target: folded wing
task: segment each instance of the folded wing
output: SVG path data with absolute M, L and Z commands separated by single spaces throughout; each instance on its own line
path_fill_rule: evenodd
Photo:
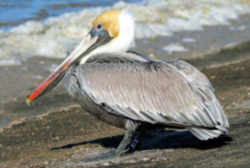
M 147 62 L 143 62 L 130 59 L 118 58 L 107 58 L 96 61 L 90 62 L 78 68 L 76 74 L 78 77 L 81 88 L 96 104 L 103 105 L 106 110 L 116 115 L 138 121 L 146 122 L 154 124 L 159 123 L 168 125 L 175 124 L 182 125 L 189 128 L 194 135 L 200 139 L 204 140 L 216 137 L 223 133 L 227 132 L 228 125 L 228 121 L 221 106 L 213 93 L 213 89 L 207 78 L 195 68 L 189 64 L 183 61 L 163 62 L 157 62 L 151 61 Z

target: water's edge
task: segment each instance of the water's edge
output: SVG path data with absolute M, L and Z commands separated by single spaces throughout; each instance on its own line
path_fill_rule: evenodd
M 29 21 L 19 26 L 12 29 L 8 32 L 0 32 L 0 66 L 7 65 L 19 65 L 28 58 L 32 56 L 40 56 L 56 58 L 64 58 L 88 31 L 91 21 L 101 12 L 108 9 L 125 9 L 131 12 L 135 17 L 137 25 L 136 28 L 136 35 L 137 39 L 148 38 L 154 39 L 158 36 L 165 36 L 170 38 L 175 38 L 175 33 L 184 31 L 191 32 L 205 32 L 206 27 L 223 26 L 228 27 L 232 33 L 250 30 L 250 26 L 249 22 L 234 25 L 234 21 L 239 21 L 240 16 L 250 13 L 250 2 L 236 0 L 230 1 L 203 0 L 197 1 L 193 0 L 186 2 L 181 1 L 153 0 L 146 0 L 141 3 L 132 3 L 118 2 L 110 7 L 95 7 L 82 10 L 83 11 L 68 13 L 64 14 L 58 17 L 52 17 L 43 22 L 33 21 Z M 186 37 L 176 42 L 171 41 L 167 43 L 160 49 L 170 54 L 170 55 L 175 52 L 184 52 L 187 50 L 182 43 L 197 44 L 198 39 L 194 39 L 190 37 Z M 238 41 L 232 41 L 233 43 Z

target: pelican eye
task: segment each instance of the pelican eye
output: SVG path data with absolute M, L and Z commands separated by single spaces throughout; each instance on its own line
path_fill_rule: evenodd
M 104 27 L 103 26 L 102 24 L 98 24 L 97 27 L 98 30 L 100 30 Z

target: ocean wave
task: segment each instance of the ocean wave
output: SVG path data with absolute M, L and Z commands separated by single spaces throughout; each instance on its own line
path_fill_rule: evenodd
M 160 36 L 171 36 L 173 32 L 184 31 L 202 31 L 204 26 L 223 25 L 229 25 L 231 19 L 237 19 L 240 14 L 250 13 L 250 0 L 226 0 L 222 1 L 214 0 L 160 0 L 145 0 L 144 2 L 131 4 L 132 3 L 118 2 L 110 7 L 100 7 L 84 9 L 83 11 L 64 14 L 58 17 L 52 17 L 43 22 L 33 21 L 29 21 L 19 26 L 14 28 L 7 32 L 0 31 L 0 58 L 5 60 L 9 58 L 13 60 L 20 60 L 33 56 L 41 56 L 59 58 L 64 58 L 88 31 L 92 20 L 99 14 L 105 10 L 112 8 L 123 9 L 129 10 L 135 16 L 137 25 L 136 32 L 136 37 L 140 38 Z M 21 61 L 17 61 L 19 65 Z

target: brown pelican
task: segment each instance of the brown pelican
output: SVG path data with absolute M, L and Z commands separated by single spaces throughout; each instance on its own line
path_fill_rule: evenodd
M 123 139 L 116 150 L 114 155 L 120 155 L 134 150 L 142 133 L 158 126 L 174 128 L 184 128 L 190 130 L 193 135 L 201 140 L 206 140 L 218 137 L 223 134 L 227 134 L 229 126 L 228 120 L 219 102 L 214 94 L 214 89 L 205 75 L 191 65 L 184 61 L 178 60 L 171 60 L 165 61 L 155 60 L 129 50 L 135 39 L 135 25 L 134 20 L 130 13 L 124 10 L 112 10 L 104 12 L 93 21 L 91 30 L 88 34 L 72 52 L 44 82 L 27 97 L 28 104 L 54 87 L 62 80 L 68 93 L 80 103 L 84 109 L 98 118 L 110 124 L 127 129 Z

